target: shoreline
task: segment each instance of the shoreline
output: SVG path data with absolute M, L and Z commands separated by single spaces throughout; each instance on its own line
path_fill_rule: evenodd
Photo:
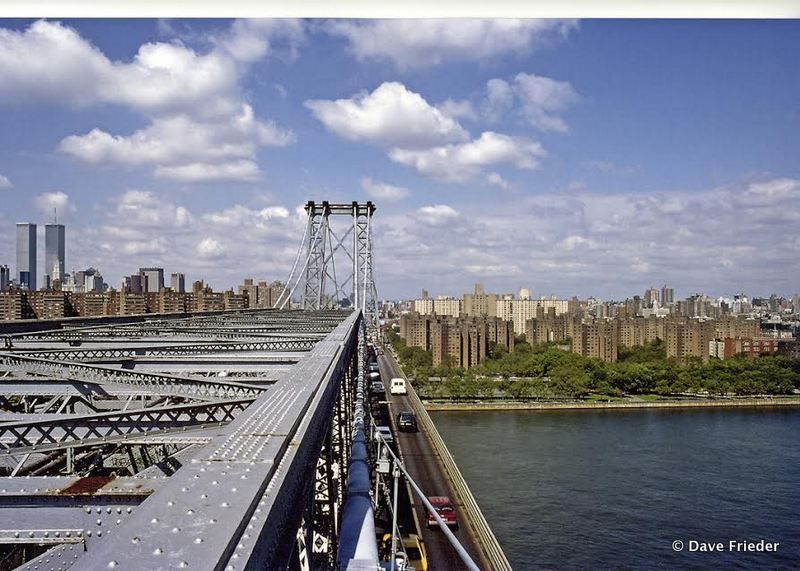
M 764 399 L 714 400 L 656 401 L 614 402 L 584 402 L 564 403 L 516 402 L 512 401 L 499 403 L 495 402 L 448 403 L 423 401 L 425 409 L 432 412 L 447 411 L 463 411 L 536 410 L 574 410 L 676 408 L 765 408 L 800 407 L 800 398 L 768 398 Z

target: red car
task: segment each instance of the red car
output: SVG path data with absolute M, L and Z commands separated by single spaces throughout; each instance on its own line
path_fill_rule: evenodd
M 426 498 L 433 506 L 440 517 L 448 527 L 452 527 L 454 529 L 458 529 L 458 524 L 456 511 L 448 497 L 444 496 L 435 496 Z M 427 517 L 427 527 L 431 528 L 439 525 L 437 521 L 431 512 L 428 512 Z

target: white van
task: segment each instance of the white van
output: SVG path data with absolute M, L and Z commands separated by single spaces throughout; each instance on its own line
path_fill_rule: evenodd
M 401 378 L 391 378 L 390 393 L 393 395 L 397 394 L 402 395 L 407 395 L 406 383 L 405 379 Z

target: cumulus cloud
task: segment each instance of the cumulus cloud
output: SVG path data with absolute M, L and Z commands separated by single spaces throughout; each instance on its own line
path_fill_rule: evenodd
M 34 197 L 34 204 L 44 215 L 49 216 L 53 214 L 54 210 L 62 214 L 70 213 L 76 211 L 75 206 L 70 202 L 69 197 L 65 192 L 55 192 L 43 193 Z
M 487 94 L 482 106 L 485 117 L 491 121 L 498 121 L 514 108 L 515 100 L 518 105 L 520 114 L 534 127 L 542 131 L 568 132 L 568 125 L 558 114 L 580 98 L 569 82 L 555 80 L 547 77 L 524 73 L 518 73 L 510 83 L 502 79 L 495 78 L 488 81 L 486 86 Z
M 376 143 L 398 146 L 417 147 L 440 143 L 467 140 L 468 134 L 457 122 L 429 103 L 420 95 L 407 89 L 403 84 L 396 82 L 385 82 L 371 93 L 361 93 L 347 99 L 329 100 L 309 100 L 304 103 L 329 130 L 346 139 L 356 141 L 361 140 Z
M 274 38 L 294 45 L 302 39 L 302 23 L 282 21 L 237 21 L 218 39 L 210 51 L 202 54 L 179 42 L 144 43 L 130 61 L 113 61 L 74 30 L 58 22 L 36 21 L 23 31 L 0 29 L 0 102 L 48 102 L 79 107 L 103 103 L 124 106 L 145 115 L 150 124 L 128 135 L 111 134 L 98 127 L 85 134 L 67 136 L 58 146 L 58 150 L 87 162 L 150 166 L 160 176 L 187 182 L 210 180 L 253 180 L 261 174 L 255 162 L 257 149 L 266 146 L 282 146 L 294 142 L 293 134 L 255 116 L 241 90 L 240 79 L 252 62 L 268 53 Z
M 361 178 L 361 186 L 369 196 L 377 200 L 394 201 L 399 201 L 409 196 L 410 192 L 407 188 L 400 187 L 377 181 L 373 181 L 370 177 Z
M 491 172 L 486 176 L 486 180 L 490 185 L 495 186 L 504 190 L 510 190 L 510 185 L 502 176 L 495 172 Z
M 0 176 L 0 189 L 8 189 L 13 187 L 13 186 L 9 178 L 5 176 L 1 175 Z
M 456 214 L 449 206 L 440 205 L 389 216 L 376 225 L 376 248 L 391 248 L 391 261 L 377 268 L 385 283 L 398 284 L 402 276 L 412 276 L 414 281 L 397 290 L 428 288 L 432 293 L 458 295 L 469 290 L 473 281 L 485 281 L 495 292 L 513 291 L 522 285 L 532 287 L 536 295 L 596 295 L 608 299 L 640 294 L 648 285 L 669 283 L 678 288 L 681 296 L 702 292 L 712 295 L 729 295 L 743 291 L 752 295 L 795 292 L 800 268 L 794 261 L 800 253 L 800 240 L 793 240 L 800 217 L 795 206 L 800 198 L 800 179 L 774 178 L 693 192 L 637 192 L 593 194 L 587 191 L 538 194 L 527 199 L 460 205 Z M 386 295 L 400 296 L 400 291 L 389 291 Z
M 224 244 L 213 238 L 205 238 L 197 244 L 196 251 L 197 255 L 203 258 L 218 258 L 226 254 L 227 248 Z
M 421 19 L 410 20 L 395 19 L 387 20 L 331 21 L 325 27 L 330 34 L 346 39 L 351 53 L 359 60 L 384 60 L 393 62 L 398 68 L 427 67 L 438 65 L 448 61 L 471 61 L 526 54 L 539 47 L 565 38 L 578 24 L 573 21 L 549 19 L 545 20 L 525 19 Z
M 425 223 L 433 225 L 437 224 L 458 218 L 459 214 L 455 209 L 448 205 L 444 205 L 440 204 L 421 207 L 416 212 L 416 218 Z
M 523 137 L 515 137 L 488 131 L 483 133 L 479 138 L 463 144 L 442 146 L 420 150 L 396 148 L 391 150 L 389 156 L 393 161 L 413 167 L 422 174 L 449 182 L 461 182 L 471 179 L 480 173 L 484 167 L 500 164 L 509 164 L 522 169 L 538 169 L 540 159 L 546 156 L 546 152 L 539 142 Z

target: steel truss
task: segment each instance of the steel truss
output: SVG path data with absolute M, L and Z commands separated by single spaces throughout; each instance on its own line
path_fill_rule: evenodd
M 139 409 L 127 411 L 68 416 L 60 419 L 46 419 L 42 420 L 0 423 L 0 445 L 5 448 L 2 453 L 12 455 L 34 452 L 43 452 L 66 448 L 92 446 L 157 432 L 170 432 L 196 426 L 203 428 L 208 425 L 222 425 L 234 419 L 237 413 L 251 404 L 254 399 L 242 399 Z
M 290 304 L 293 297 L 299 297 L 301 307 L 308 310 L 316 310 L 342 307 L 342 301 L 348 299 L 348 306 L 363 312 L 371 328 L 378 328 L 377 290 L 375 285 L 372 247 L 372 221 L 376 206 L 372 202 L 344 204 L 318 203 L 309 201 L 305 207 L 308 216 L 307 227 L 298 257 L 276 306 L 282 308 Z M 349 217 L 352 223 L 337 230 L 332 223 L 331 217 Z M 303 251 L 305 252 L 303 265 L 298 272 L 296 270 Z
M 215 400 L 221 398 L 238 398 L 254 396 L 264 391 L 264 388 L 235 382 L 212 381 L 201 378 L 190 378 L 152 373 L 148 373 L 70 362 L 61 362 L 0 352 L 0 368 L 19 374 L 31 374 L 60 379 L 96 384 L 113 383 L 145 388 L 156 394 L 165 395 L 177 395 L 207 400 Z
M 196 355 L 229 352 L 280 351 L 307 351 L 314 347 L 316 340 L 295 339 L 293 340 L 284 340 L 253 342 L 201 343 L 165 346 L 139 347 L 128 349 L 118 347 L 104 348 L 72 349 L 54 350 L 50 349 L 40 350 L 28 350 L 22 349 L 16 350 L 12 353 L 16 355 L 39 357 L 62 361 L 81 361 L 105 359 L 121 359 L 134 358 L 142 356 L 167 356 Z
M 107 475 L 114 472 L 136 475 L 152 493 L 131 493 L 118 499 L 125 506 L 121 517 L 105 511 L 114 493 L 66 497 L 62 493 L 21 495 L 0 486 L 0 504 L 15 525 L 5 525 L 9 541 L 25 534 L 30 545 L 54 545 L 46 554 L 23 554 L 24 568 L 87 568 L 329 568 L 335 563 L 347 475 L 356 384 L 364 343 L 363 314 L 359 311 L 264 311 L 82 327 L 71 324 L 46 332 L 11 334 L 6 352 L 0 352 L 0 412 L 12 412 L 0 418 L 0 473 Z M 298 355 L 269 386 L 245 383 L 261 377 L 283 350 Z M 181 376 L 175 371 L 209 365 L 246 382 L 212 376 L 202 378 Z M 122 369 L 85 363 L 93 359 L 119 360 Z M 152 367 L 154 362 L 168 374 L 148 373 L 141 368 Z M 64 543 L 65 533 L 84 539 L 81 543 Z M 81 511 L 80 505 L 92 508 L 91 515 Z

